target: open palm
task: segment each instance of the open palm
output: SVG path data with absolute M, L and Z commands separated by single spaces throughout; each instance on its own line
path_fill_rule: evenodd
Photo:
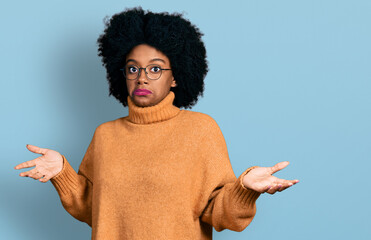
M 299 180 L 287 180 L 278 178 L 271 175 L 276 172 L 286 167 L 290 162 L 285 161 L 276 164 L 272 167 L 257 167 L 251 170 L 244 176 L 243 180 L 243 184 L 248 188 L 256 191 L 262 193 L 266 192 L 272 194 L 273 194 L 277 191 L 282 191 L 287 188 L 299 182 Z
M 42 148 L 32 145 L 27 145 L 27 149 L 34 153 L 43 154 L 35 159 L 28 161 L 22 163 L 16 166 L 15 165 L 15 169 L 29 168 L 34 166 L 36 167 L 28 171 L 20 173 L 20 176 L 25 176 L 33 178 L 36 180 L 38 179 L 42 182 L 46 182 L 50 179 L 58 174 L 62 170 L 63 166 L 63 160 L 62 155 L 58 152 L 50 149 Z

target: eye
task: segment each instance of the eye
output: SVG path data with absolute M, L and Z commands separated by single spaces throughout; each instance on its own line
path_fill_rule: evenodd
M 158 66 L 155 66 L 151 67 L 150 71 L 154 73 L 157 73 L 161 71 L 161 68 Z
M 137 73 L 138 69 L 134 66 L 128 66 L 127 70 L 128 68 L 128 73 Z

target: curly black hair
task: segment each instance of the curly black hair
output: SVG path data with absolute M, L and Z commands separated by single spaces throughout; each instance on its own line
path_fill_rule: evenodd
M 206 59 L 206 50 L 202 39 L 203 33 L 180 13 L 169 14 L 168 12 L 154 13 L 148 10 L 146 12 L 140 7 L 134 7 L 113 15 L 110 20 L 106 17 L 104 21 L 105 25 L 104 33 L 100 35 L 97 41 L 99 46 L 97 55 L 102 57 L 102 65 L 106 68 L 109 85 L 109 96 L 113 95 L 124 107 L 128 106 L 127 101 L 128 91 L 125 83 L 126 79 L 120 70 L 125 64 L 126 55 L 136 46 L 142 44 L 150 45 L 163 53 L 169 58 L 174 78 L 178 85 L 169 89 L 175 93 L 175 98 L 173 104 L 178 107 L 191 108 L 198 100 L 198 95 L 203 96 L 204 86 L 204 79 L 208 71 L 208 63 Z

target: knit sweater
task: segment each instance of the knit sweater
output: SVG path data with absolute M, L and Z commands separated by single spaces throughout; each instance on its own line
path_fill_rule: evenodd
M 154 106 L 144 107 L 136 106 L 128 95 L 129 115 L 99 125 L 95 131 L 77 172 L 71 166 L 63 154 L 63 169 L 51 181 L 58 193 L 65 210 L 75 218 L 92 226 L 92 240 L 145 240 L 149 239 L 164 240 L 212 240 L 212 228 L 219 232 L 225 229 L 241 232 L 251 223 L 256 211 L 255 203 L 260 193 L 245 187 L 242 182 L 243 176 L 254 167 L 247 168 L 237 179 L 234 173 L 230 162 L 224 137 L 216 121 L 207 114 L 188 110 L 182 110 L 172 104 L 176 94 L 171 91 L 164 99 Z

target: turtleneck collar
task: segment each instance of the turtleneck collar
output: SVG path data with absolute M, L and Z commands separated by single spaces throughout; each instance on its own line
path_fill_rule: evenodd
M 130 96 L 127 97 L 128 106 L 129 110 L 128 121 L 139 124 L 148 124 L 167 120 L 174 117 L 179 113 L 180 109 L 172 104 L 175 98 L 175 95 L 173 91 L 170 91 L 168 95 L 156 105 L 147 107 L 140 107 L 136 105 L 132 100 Z

